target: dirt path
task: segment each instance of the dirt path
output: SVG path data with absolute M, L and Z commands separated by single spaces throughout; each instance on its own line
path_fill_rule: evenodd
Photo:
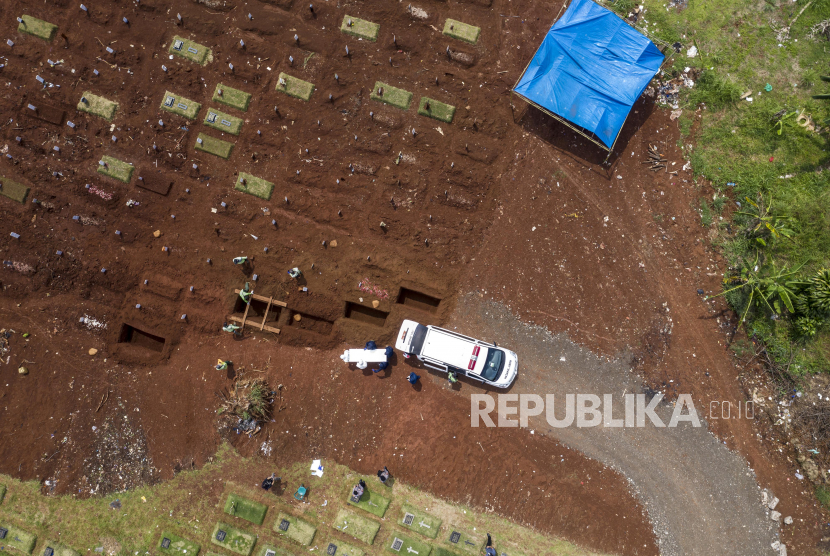
M 663 555 L 706 555 L 710 554 L 749 555 L 775 554 L 769 546 L 777 537 L 777 527 L 773 528 L 762 507 L 760 490 L 746 461 L 711 434 L 705 424 L 699 429 L 683 423 L 676 428 L 611 428 L 603 427 L 550 429 L 543 416 L 530 418 L 529 427 L 537 433 L 549 435 L 618 471 L 630 480 L 633 489 L 647 508 Z M 501 305 L 480 300 L 478 295 L 472 294 L 461 300 L 452 324 L 463 324 L 466 332 L 486 338 L 493 338 L 521 354 L 521 378 L 510 393 L 555 394 L 557 402 L 563 401 L 566 393 L 612 394 L 621 400 L 624 393 L 642 393 L 645 386 L 623 359 L 606 360 L 575 344 L 562 335 L 553 336 L 543 328 L 522 323 Z M 666 424 L 670 421 L 673 406 L 663 402 L 656 412 Z M 622 417 L 621 404 L 614 417 Z M 556 416 L 562 417 L 561 407 Z

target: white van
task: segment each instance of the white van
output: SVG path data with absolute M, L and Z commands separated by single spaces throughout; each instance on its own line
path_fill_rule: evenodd
M 405 320 L 402 324 L 395 347 L 403 352 L 406 357 L 414 355 L 428 367 L 443 372 L 453 371 L 459 376 L 465 376 L 499 388 L 508 388 L 515 379 L 518 369 L 518 358 L 514 352 L 449 330 L 430 325 L 426 326 L 410 320 Z

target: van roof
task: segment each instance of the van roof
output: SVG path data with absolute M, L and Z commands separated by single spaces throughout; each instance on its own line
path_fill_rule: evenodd
M 421 355 L 435 359 L 473 374 L 480 375 L 488 353 L 487 347 L 477 345 L 471 341 L 448 333 L 440 329 L 430 327 L 425 339 Z M 471 370 L 469 367 L 476 348 L 478 349 L 477 357 Z

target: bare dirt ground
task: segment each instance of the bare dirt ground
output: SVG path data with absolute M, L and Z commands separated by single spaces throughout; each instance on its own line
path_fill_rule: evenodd
M 139 4 L 94 3 L 88 16 L 67 1 L 34 6 L 15 1 L 5 4 L 0 26 L 14 41 L 0 69 L 3 157 L 0 175 L 26 183 L 39 203 L 19 206 L 1 197 L 0 237 L 21 236 L 4 242 L 0 318 L 11 335 L 9 358 L 0 365 L 0 470 L 21 478 L 58 479 L 54 492 L 87 495 L 164 479 L 180 469 L 203 464 L 216 449 L 215 392 L 229 385 L 229 377 L 211 369 L 218 356 L 265 371 L 270 381 L 285 385 L 286 407 L 255 439 L 235 438 L 241 452 L 251 454 L 270 441 L 280 461 L 326 456 L 365 473 L 386 462 L 406 481 L 452 499 L 485 507 L 598 551 L 625 554 L 656 554 L 656 536 L 623 476 L 551 440 L 523 433 L 469 429 L 469 402 L 429 382 L 413 391 L 403 379 L 409 367 L 398 362 L 378 377 L 344 369 L 336 348 L 372 339 L 389 344 L 402 318 L 442 324 L 454 310 L 460 292 L 476 291 L 509 306 L 521 319 L 548 326 L 605 355 L 631 348 L 650 385 L 689 387 L 697 399 L 742 397 L 717 324 L 693 290 L 717 288 L 718 270 L 691 208 L 697 192 L 679 176 L 655 175 L 639 165 L 647 140 L 673 146 L 678 137 L 674 123 L 646 99 L 636 105 L 609 170 L 598 166 L 604 155 L 532 110 L 515 124 L 508 92 L 559 8 L 527 1 L 425 2 L 426 20 L 414 17 L 403 3 L 320 3 L 312 14 L 304 3 L 251 1 L 143 2 Z M 756 440 L 751 423 L 713 423 L 714 429 L 751 463 L 762 485 L 771 487 L 802 525 L 784 532 L 786 543 L 805 550 L 816 543 L 821 517 L 809 495 L 794 484 L 787 460 Z M 254 94 L 248 113 L 219 107 L 246 120 L 228 161 L 193 150 L 198 132 L 219 136 L 200 122 L 219 81 Z M 218 330 L 228 315 L 243 313 L 232 291 L 254 276 L 256 293 L 287 302 L 288 309 L 270 314 L 280 335 L 254 332 L 238 343 Z M 459 107 L 451 125 L 381 105 L 367 98 L 376 79 L 428 96 Z M 214 62 L 204 67 L 167 56 L 167 48 L 176 33 L 213 48 Z M 74 108 L 85 89 L 121 103 L 113 125 Z M 346 13 L 382 24 L 378 44 L 347 38 L 337 29 Z M 203 104 L 201 117 L 194 123 L 158 109 L 166 89 Z M 280 70 L 317 84 L 309 104 L 273 91 Z M 130 186 L 97 175 L 97 161 L 105 153 L 132 163 L 137 167 Z M 241 170 L 276 183 L 270 202 L 244 195 L 231 187 Z M 436 31 L 448 16 L 483 28 L 476 47 L 451 40 Z M 59 25 L 52 44 L 15 32 L 19 12 Z M 67 112 L 59 126 L 31 116 L 25 106 L 32 102 Z M 166 196 L 136 186 L 138 179 L 174 185 Z M 246 270 L 230 263 L 237 254 L 254 258 Z M 305 272 L 298 285 L 285 272 L 296 265 Z M 41 87 L 35 76 L 61 87 Z

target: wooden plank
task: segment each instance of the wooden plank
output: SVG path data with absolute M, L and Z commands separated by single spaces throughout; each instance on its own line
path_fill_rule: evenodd
M 259 330 L 263 330 L 273 299 L 273 295 L 267 304 L 266 311 L 265 311 L 262 323 Z
M 252 299 L 264 302 L 270 302 L 274 305 L 277 305 L 284 308 L 288 305 L 284 302 L 276 300 L 273 300 L 273 297 L 269 299 L 270 298 L 257 294 L 253 294 Z M 239 294 L 242 290 L 236 288 L 235 293 Z
M 249 302 L 246 304 L 246 308 L 243 315 L 242 320 L 242 326 L 244 327 L 247 317 L 250 307 L 250 299 Z
M 280 329 L 269 326 L 263 326 L 264 331 L 268 331 L 276 334 L 280 334 Z M 231 315 L 226 318 L 230 321 L 242 323 L 242 318 Z M 252 326 L 256 326 L 255 324 L 247 323 L 247 324 Z

